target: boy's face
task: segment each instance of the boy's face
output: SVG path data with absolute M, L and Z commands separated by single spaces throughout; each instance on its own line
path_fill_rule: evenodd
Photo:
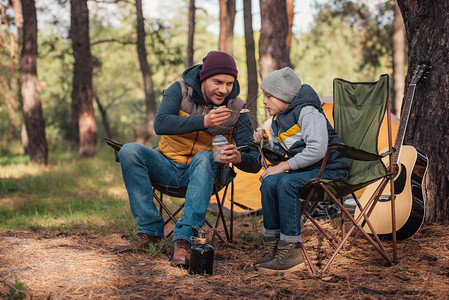
M 201 87 L 203 96 L 207 104 L 213 104 L 218 106 L 222 104 L 225 99 L 230 93 L 232 91 L 233 85 L 235 80 L 233 76 L 225 74 L 219 74 L 208 78 L 201 83 Z
M 290 103 L 285 102 L 275 97 L 264 91 L 263 90 L 264 96 L 263 102 L 269 114 L 269 115 L 273 116 L 286 109 L 290 104 Z

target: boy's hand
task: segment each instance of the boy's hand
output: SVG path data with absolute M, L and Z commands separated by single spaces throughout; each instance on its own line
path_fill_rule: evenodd
M 287 162 L 283 162 L 275 166 L 270 167 L 263 172 L 261 176 L 262 179 L 265 179 L 266 176 L 282 173 L 291 169 L 288 163 Z
M 268 134 L 264 131 L 266 130 L 259 129 L 258 130 L 254 132 L 253 136 L 256 143 L 259 144 L 260 144 L 263 136 L 263 144 L 264 146 L 268 144 L 269 142 L 268 138 Z
M 241 154 L 237 149 L 236 145 L 232 144 L 230 144 L 224 146 L 221 152 L 222 163 L 228 163 L 239 164 L 241 161 Z
M 218 126 L 222 124 L 230 117 L 230 113 L 228 108 L 225 107 L 227 106 L 220 106 L 220 107 L 216 109 L 212 109 L 209 113 L 204 116 L 204 127 L 207 128 L 213 128 Z

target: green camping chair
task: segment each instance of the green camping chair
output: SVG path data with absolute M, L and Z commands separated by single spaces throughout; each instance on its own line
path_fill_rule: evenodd
M 351 247 L 360 234 L 364 235 L 367 240 L 371 243 L 390 265 L 396 260 L 396 244 L 394 212 L 394 185 L 390 184 L 391 188 L 392 222 L 393 256 L 394 260 L 391 259 L 371 224 L 369 220 L 369 216 L 388 182 L 393 183 L 391 120 L 389 97 L 389 80 L 388 75 L 382 75 L 377 82 L 365 82 L 355 83 L 339 79 L 334 79 L 334 103 L 333 114 L 335 130 L 343 140 L 343 144 L 333 144 L 329 146 L 318 176 L 307 184 L 300 192 L 300 198 L 305 199 L 302 208 L 303 219 L 302 226 L 308 219 L 319 229 L 335 248 L 331 257 L 320 273 L 325 272 L 353 233 L 354 229 L 360 230 L 353 237 Z M 311 214 L 317 203 L 323 201 L 333 201 L 340 207 L 342 219 L 341 224 L 342 237 L 339 242 L 322 228 L 317 221 L 312 218 Z M 339 151 L 350 160 L 351 166 L 348 177 L 346 181 L 321 178 L 329 153 L 334 150 Z M 389 144 L 388 151 L 379 155 L 377 149 L 377 143 L 380 126 L 385 115 L 387 119 Z M 354 192 L 377 181 L 381 183 L 363 206 Z M 349 195 L 353 197 L 360 211 L 359 216 L 353 217 L 344 206 L 344 198 Z M 306 259 L 313 273 L 317 272 L 303 244 L 302 249 Z M 344 224 L 345 216 L 353 223 L 346 233 Z M 381 160 L 385 156 L 390 156 L 390 166 L 388 169 Z M 313 204 L 308 212 L 306 208 L 310 201 Z M 370 228 L 369 234 L 365 229 Z

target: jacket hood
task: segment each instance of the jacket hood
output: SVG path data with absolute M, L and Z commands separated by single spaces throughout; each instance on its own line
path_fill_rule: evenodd
M 289 112 L 295 108 L 297 106 L 301 104 L 305 104 L 313 106 L 319 110 L 321 110 L 321 103 L 320 99 L 318 95 L 313 89 L 310 85 L 304 84 L 303 83 L 300 90 L 297 95 L 292 102 L 287 108 L 285 112 L 285 113 Z
M 202 64 L 196 65 L 190 67 L 183 72 L 182 78 L 193 90 L 192 98 L 198 103 L 205 104 L 201 89 L 201 83 L 199 78 L 199 74 L 202 68 Z M 229 99 L 236 98 L 240 92 L 240 88 L 238 80 L 235 80 L 233 87 L 229 95 L 224 100 L 223 104 L 226 105 Z

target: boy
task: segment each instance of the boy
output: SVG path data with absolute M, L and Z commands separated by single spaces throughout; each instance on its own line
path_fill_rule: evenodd
M 302 84 L 298 77 L 291 68 L 286 67 L 269 74 L 264 78 L 260 86 L 264 94 L 264 104 L 269 114 L 273 117 L 270 132 L 272 139 L 268 142 L 268 134 L 262 134 L 261 128 L 254 133 L 255 142 L 259 143 L 264 136 L 264 147 L 274 152 L 287 160 L 265 170 L 261 176 L 263 180 L 261 187 L 263 219 L 263 231 L 265 252 L 262 258 L 256 261 L 256 266 L 260 272 L 266 273 L 277 272 L 291 272 L 306 268 L 300 247 L 301 239 L 300 231 L 301 211 L 301 203 L 299 199 L 299 190 L 317 175 L 329 143 L 342 142 L 341 138 L 335 132 L 324 115 L 318 95 L 309 85 Z M 346 179 L 349 168 L 349 161 L 336 151 L 332 151 L 322 177 Z

